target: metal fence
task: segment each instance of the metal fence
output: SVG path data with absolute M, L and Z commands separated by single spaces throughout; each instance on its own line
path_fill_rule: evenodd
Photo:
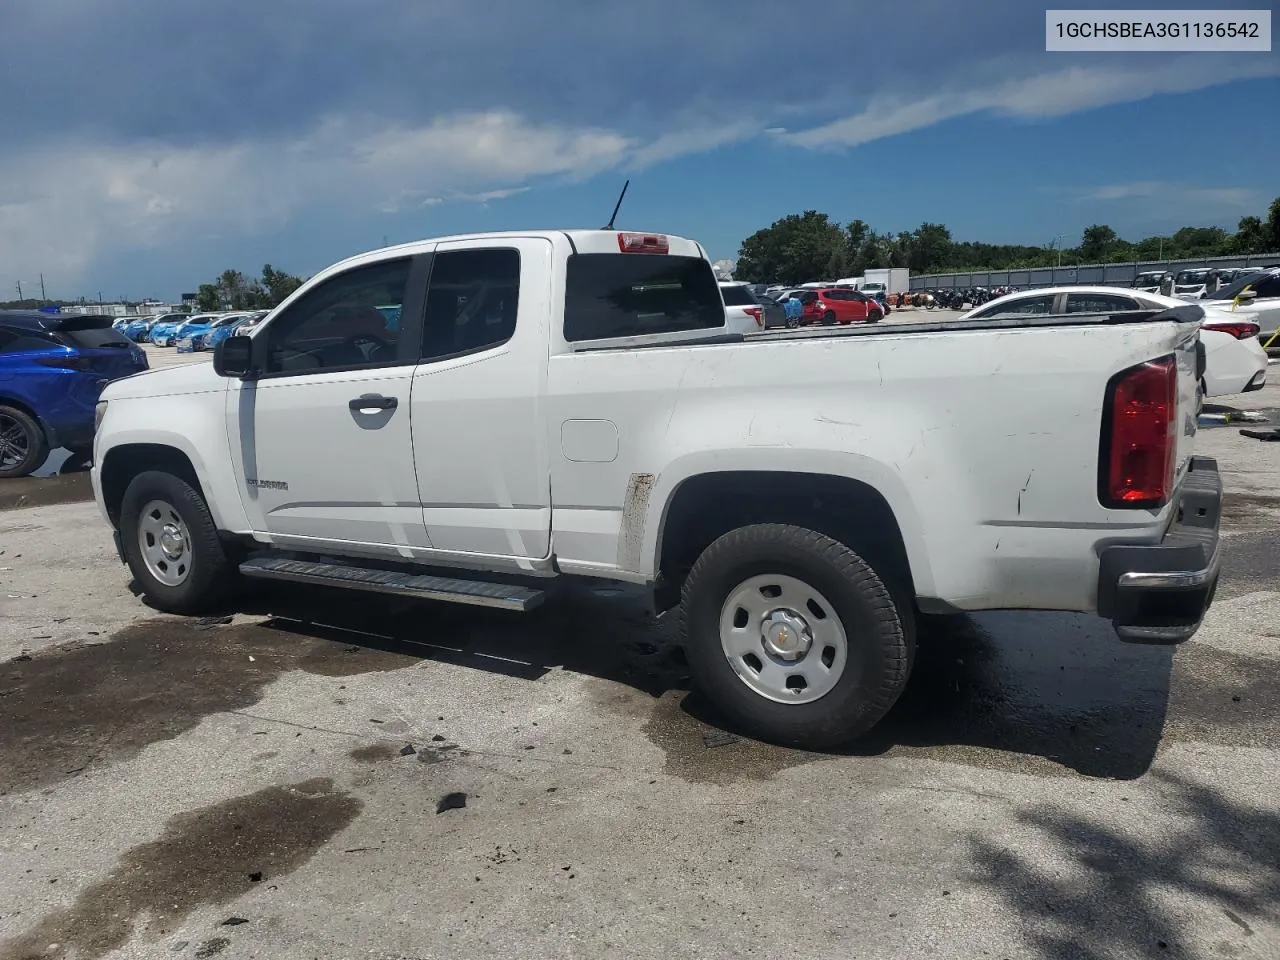
M 1021 288 L 1080 284 L 1097 285 L 1129 286 L 1140 273 L 1159 270 L 1174 273 L 1184 269 L 1280 266 L 1280 252 L 1228 257 L 1100 264 L 913 276 L 910 280 L 910 290 L 934 290 L 958 288 L 1011 286 Z

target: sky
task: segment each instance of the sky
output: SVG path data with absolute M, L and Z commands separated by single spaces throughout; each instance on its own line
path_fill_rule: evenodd
M 218 0 L 203 4 L 156 0 L 6 0 L 0 7 L 0 299 L 40 288 L 55 298 L 175 298 L 230 267 L 255 275 L 265 262 L 304 277 L 345 256 L 387 244 L 463 231 L 601 226 L 625 179 L 632 182 L 617 225 L 694 237 L 716 258 L 733 259 L 743 238 L 784 215 L 813 209 L 896 233 L 927 221 L 945 223 L 958 240 L 1073 245 L 1086 225 L 1105 222 L 1131 240 L 1193 224 L 1233 227 L 1280 195 L 1280 127 L 1275 121 L 1280 62 L 1276 53 L 1047 53 L 1044 9 L 1021 0 L 860 2 L 732 0 Z

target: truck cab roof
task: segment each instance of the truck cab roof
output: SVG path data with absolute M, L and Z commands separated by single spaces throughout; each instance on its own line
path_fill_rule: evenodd
M 567 242 L 575 254 L 615 254 L 623 252 L 647 253 L 651 255 L 663 254 L 707 258 L 706 250 L 696 241 L 669 234 L 646 231 L 591 229 L 571 229 L 554 230 L 540 229 L 471 233 L 427 238 L 382 248 L 352 256 L 326 269 L 327 273 L 359 263 L 429 252 L 439 244 L 474 241 L 500 241 L 504 239 L 533 238 L 544 238 L 555 244 Z M 629 252 L 622 244 L 644 244 L 645 238 L 654 242 L 638 249 L 634 245 Z

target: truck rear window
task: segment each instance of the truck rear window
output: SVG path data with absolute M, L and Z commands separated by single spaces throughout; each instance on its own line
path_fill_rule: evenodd
M 726 323 L 720 290 L 710 264 L 702 258 L 644 254 L 576 254 L 569 256 L 567 266 L 564 336 L 569 342 L 718 328 Z

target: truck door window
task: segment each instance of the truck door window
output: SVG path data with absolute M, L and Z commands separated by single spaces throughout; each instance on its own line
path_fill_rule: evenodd
M 706 260 L 695 257 L 627 253 L 623 254 L 573 254 L 567 260 L 564 338 L 572 342 L 718 328 L 726 323 L 722 298 L 712 267 Z
M 433 260 L 426 301 L 422 355 L 422 360 L 436 360 L 496 347 L 508 341 L 515 332 L 518 307 L 520 275 L 520 254 L 513 247 L 439 252 Z
M 355 268 L 321 283 L 276 317 L 265 330 L 267 374 L 304 374 L 331 370 L 394 365 L 403 362 L 398 355 L 398 330 L 391 328 L 379 307 L 402 305 L 411 262 L 408 258 Z

